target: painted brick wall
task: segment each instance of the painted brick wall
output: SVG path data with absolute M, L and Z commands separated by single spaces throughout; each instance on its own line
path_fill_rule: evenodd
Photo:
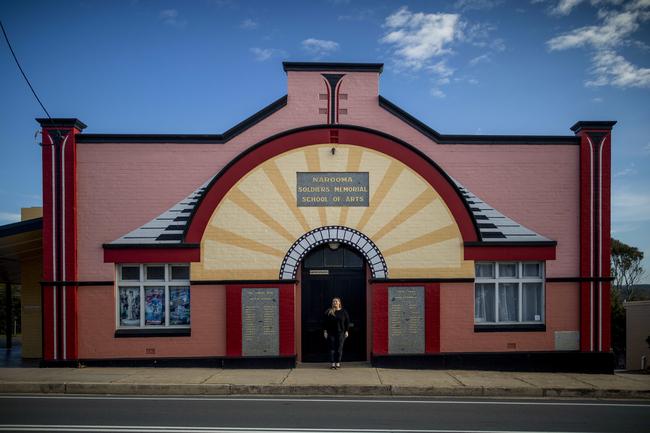
M 474 288 L 472 283 L 446 283 L 441 286 L 441 352 L 479 352 L 483 351 L 500 352 L 511 350 L 524 351 L 532 351 L 555 350 L 555 331 L 579 331 L 579 288 L 577 283 L 546 283 L 545 291 L 546 309 L 546 332 L 474 332 Z M 516 349 L 508 348 L 514 342 Z
M 226 327 L 225 290 L 224 286 L 205 286 L 191 286 L 191 311 L 192 333 L 191 337 L 141 338 L 114 338 L 116 319 L 114 292 L 113 287 L 79 287 L 79 359 L 130 358 L 186 357 L 201 357 L 224 356 L 226 352 Z M 147 349 L 154 349 L 156 353 L 147 353 Z

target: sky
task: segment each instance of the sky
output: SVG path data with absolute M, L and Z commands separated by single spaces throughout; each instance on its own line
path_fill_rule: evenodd
M 569 129 L 577 120 L 616 120 L 612 144 L 612 236 L 645 252 L 646 284 L 650 279 L 650 0 L 463 0 L 443 1 L 341 0 L 281 1 L 192 0 L 57 1 L 0 0 L 0 17 L 25 72 L 52 117 L 76 117 L 88 125 L 88 133 L 221 133 L 286 93 L 286 78 L 281 61 L 384 62 L 379 93 L 442 134 L 498 134 L 573 135 Z M 40 148 L 36 118 L 45 116 L 16 67 L 5 41 L 0 43 L 0 225 L 20 220 L 20 208 L 42 205 Z

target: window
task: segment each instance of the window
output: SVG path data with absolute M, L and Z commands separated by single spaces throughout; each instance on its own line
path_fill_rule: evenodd
M 189 266 L 185 264 L 148 264 L 143 265 L 122 265 L 118 266 L 117 302 L 118 328 L 123 329 L 143 328 L 147 329 L 166 328 L 189 328 L 190 322 L 190 299 Z
M 509 325 L 544 324 L 544 271 L 542 262 L 478 262 L 474 265 L 476 270 L 475 295 L 475 325 Z

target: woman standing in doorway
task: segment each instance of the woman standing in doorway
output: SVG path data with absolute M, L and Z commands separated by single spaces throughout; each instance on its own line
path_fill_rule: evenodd
M 325 311 L 324 326 L 324 337 L 327 339 L 330 351 L 331 369 L 336 369 L 341 367 L 342 352 L 344 342 L 347 337 L 350 324 L 349 315 L 343 308 L 340 298 L 333 298 L 330 308 Z

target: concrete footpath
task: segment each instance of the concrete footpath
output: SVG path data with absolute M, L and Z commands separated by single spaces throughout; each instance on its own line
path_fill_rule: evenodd
M 97 367 L 75 368 L 0 368 L 0 394 L 29 393 L 154 395 L 314 395 L 323 396 L 343 395 L 356 396 L 449 396 L 536 397 L 560 397 L 650 399 L 650 374 L 619 373 L 612 375 L 565 373 L 530 373 L 450 370 L 416 370 L 372 368 L 366 364 L 348 365 L 339 370 L 331 370 L 320 364 L 280 370 L 185 368 L 119 368 Z

